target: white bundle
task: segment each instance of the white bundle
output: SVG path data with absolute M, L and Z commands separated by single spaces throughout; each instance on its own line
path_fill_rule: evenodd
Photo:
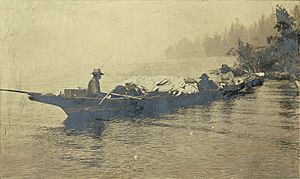
M 132 83 L 136 85 L 139 88 L 148 93 L 157 91 L 158 92 L 168 92 L 174 94 L 179 95 L 182 93 L 190 94 L 199 92 L 198 88 L 196 83 L 185 83 L 185 82 L 184 78 L 176 76 L 135 76 L 123 82 L 122 85 L 126 86 L 124 85 L 127 83 Z

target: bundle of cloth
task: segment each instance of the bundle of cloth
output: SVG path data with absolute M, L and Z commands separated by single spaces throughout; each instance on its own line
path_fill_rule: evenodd
M 138 96 L 156 93 L 169 93 L 178 96 L 182 94 L 183 93 L 188 94 L 197 93 L 199 92 L 198 85 L 199 82 L 197 80 L 190 78 L 184 78 L 176 76 L 135 76 L 125 81 L 119 85 L 117 85 L 113 91 L 114 93 L 125 94 L 136 96 Z

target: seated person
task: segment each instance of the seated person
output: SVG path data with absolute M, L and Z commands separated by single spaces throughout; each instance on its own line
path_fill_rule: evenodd
M 101 93 L 100 88 L 100 84 L 99 80 L 101 79 L 102 75 L 104 75 L 101 71 L 100 69 L 94 69 L 94 70 L 91 74 L 93 75 L 92 79 L 89 81 L 87 89 L 87 96 L 90 97 L 99 97 L 104 96 Z
M 201 90 L 214 89 L 218 89 L 218 86 L 211 80 L 209 80 L 209 76 L 205 73 L 201 75 L 200 80 L 197 86 L 198 86 L 198 88 L 201 92 Z
M 226 64 L 222 64 L 221 68 L 219 69 L 218 74 L 224 74 L 233 70 Z
M 227 85 L 228 84 L 233 84 L 234 75 L 231 68 L 227 65 L 226 64 L 222 64 L 222 65 L 218 72 L 220 82 Z

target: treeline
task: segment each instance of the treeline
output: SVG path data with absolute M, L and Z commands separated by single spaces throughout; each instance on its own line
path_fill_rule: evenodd
M 238 19 L 233 23 L 232 23 L 230 28 L 228 32 L 226 29 L 223 35 L 219 34 L 216 34 L 212 37 L 205 37 L 203 41 L 203 45 L 205 54 L 208 56 L 214 56 L 225 55 L 236 43 L 238 39 L 245 41 L 251 42 L 254 46 L 266 46 L 265 39 L 267 36 L 274 35 L 276 32 L 274 28 L 275 22 L 275 18 L 273 14 L 266 18 L 263 14 L 257 23 L 256 21 L 254 24 L 253 24 L 248 28 L 241 24 Z
M 216 34 L 212 37 L 205 37 L 203 44 L 204 51 L 207 56 L 214 56 L 225 55 L 230 49 L 232 47 L 236 45 L 238 39 L 249 42 L 256 48 L 262 47 L 267 45 L 266 37 L 273 36 L 277 33 L 274 27 L 276 23 L 276 18 L 274 13 L 271 13 L 271 15 L 267 16 L 262 15 L 258 22 L 255 22 L 248 28 L 241 24 L 238 19 L 233 23 L 232 22 L 231 26 L 228 32 L 226 29 L 223 35 Z M 300 7 L 296 5 L 291 13 L 296 21 L 296 27 L 299 27 L 300 21 Z
M 190 58 L 199 57 L 203 55 L 210 56 L 221 56 L 226 55 L 229 50 L 236 45 L 238 39 L 249 42 L 258 48 L 262 47 L 267 45 L 266 37 L 272 36 L 276 34 L 276 30 L 274 28 L 276 21 L 275 15 L 276 14 L 272 13 L 268 16 L 262 15 L 260 19 L 252 24 L 248 29 L 237 19 L 231 25 L 229 30 L 225 29 L 225 31 L 221 34 L 216 33 L 214 36 L 206 36 L 201 44 L 198 38 L 193 41 L 186 38 L 179 41 L 174 45 L 169 47 L 165 50 L 165 54 L 167 58 Z M 300 7 L 296 5 L 291 13 L 296 21 L 296 27 L 300 27 Z
M 194 41 L 190 41 L 189 39 L 185 38 L 183 38 L 183 39 L 179 41 L 174 45 L 169 47 L 165 50 L 165 54 L 167 58 L 172 59 L 191 58 L 198 57 L 202 55 L 203 53 L 202 49 L 203 49 L 199 39 L 198 38 Z

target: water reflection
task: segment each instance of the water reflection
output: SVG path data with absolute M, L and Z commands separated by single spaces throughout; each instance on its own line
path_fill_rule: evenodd
M 102 133 L 105 128 L 105 122 L 88 120 L 83 120 L 73 119 L 67 118 L 65 122 L 64 121 L 65 127 L 47 128 L 43 128 L 40 133 L 34 136 L 34 147 L 35 145 L 34 155 L 41 165 L 36 168 L 43 168 L 48 166 L 46 165 L 52 166 L 51 169 L 62 167 L 65 170 L 69 170 L 70 168 L 83 167 L 93 168 L 94 167 L 98 168 L 102 166 L 104 162 L 103 157 L 104 153 L 103 152 L 104 148 L 105 148 L 100 138 Z M 75 173 L 72 171 L 68 171 L 64 176 L 70 172 L 70 174 Z M 80 172 L 80 168 L 78 168 L 78 172 Z M 52 162 L 56 165 L 54 167 Z
M 287 82 L 285 83 L 277 86 L 277 88 L 282 98 L 280 98 L 279 105 L 280 109 L 278 113 L 282 117 L 280 121 L 281 125 L 280 127 L 283 129 L 292 131 L 297 130 L 299 130 L 298 122 L 299 116 L 299 90 L 297 90 L 292 82 Z
M 297 160 L 299 161 L 300 156 L 299 155 L 300 150 L 299 147 L 299 90 L 295 86 L 292 81 L 282 81 L 280 82 L 274 82 L 269 85 L 273 88 L 272 94 L 275 97 L 271 101 L 278 105 L 278 110 L 273 112 L 278 114 L 278 119 L 273 121 L 273 125 L 277 127 L 277 128 L 278 135 L 273 135 L 275 145 L 281 150 L 294 156 L 294 160 L 291 160 L 295 166 Z
M 86 117 L 87 118 L 80 118 L 72 117 L 68 117 L 64 122 L 65 128 L 64 130 L 67 135 L 75 135 L 82 134 L 89 135 L 95 137 L 100 137 L 102 133 L 105 128 L 105 125 L 106 121 L 103 121 Z
M 26 161 L 26 171 L 18 172 L 19 176 L 34 176 L 39 179 L 51 176 L 65 178 L 72 178 L 76 174 L 78 178 L 198 178 L 204 177 L 227 178 L 256 178 L 293 177 L 298 175 L 299 168 L 298 164 L 299 158 L 298 136 L 299 126 L 297 114 L 299 102 L 299 94 L 295 88 L 287 82 L 268 82 L 254 93 L 245 96 L 223 101 L 216 101 L 208 105 L 202 105 L 179 109 L 176 113 L 165 114 L 157 118 L 112 119 L 105 121 L 86 118 L 68 118 L 64 121 L 62 126 L 37 128 L 37 123 L 41 118 L 50 123 L 58 117 L 54 115 L 56 111 L 49 113 L 49 120 L 44 119 L 45 114 L 37 115 L 39 108 L 31 114 L 33 120 L 32 124 L 36 124 L 31 137 L 24 136 L 24 140 L 20 140 L 20 147 L 9 147 L 13 150 L 8 152 L 3 148 L 5 153 L 15 152 L 26 145 L 26 150 L 22 149 L 22 155 L 13 155 L 18 157 L 25 156 L 24 160 L 18 163 L 16 159 L 2 155 L 2 160 L 5 164 L 0 163 L 2 167 L 9 166 L 4 169 L 5 176 L 12 176 L 16 175 L 10 168 L 21 168 Z M 10 133 L 3 144 L 8 145 L 22 137 L 22 133 L 18 134 L 18 130 L 14 127 L 14 131 Z M 11 126 L 19 125 L 21 129 L 27 129 L 25 124 L 11 120 Z M 25 106 L 29 109 L 35 109 L 37 106 Z M 44 112 L 49 107 L 45 106 Z M 8 159 L 13 160 L 10 164 Z

